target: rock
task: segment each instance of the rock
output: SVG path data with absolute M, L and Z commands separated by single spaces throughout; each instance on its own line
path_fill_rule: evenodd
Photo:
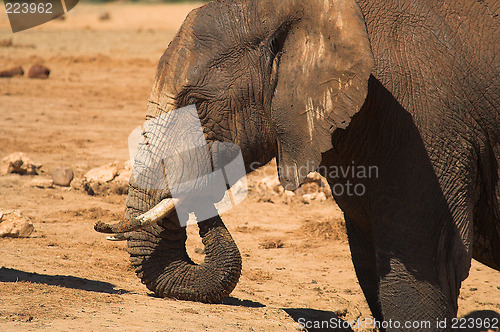
M 308 183 L 304 183 L 302 186 L 295 190 L 295 194 L 299 196 L 306 194 L 313 194 L 313 195 L 321 191 L 321 187 L 316 183 L 314 182 L 310 182 Z
M 112 193 L 120 195 L 126 195 L 128 194 L 129 186 L 128 182 L 114 182 L 114 181 L 110 184 L 106 184 L 108 185 L 103 186 L 99 192 L 100 194 L 102 193 L 106 194 L 107 193 Z
M 22 67 L 21 66 L 17 66 L 9 69 L 0 71 L 0 77 L 9 77 L 20 76 L 24 75 L 24 71 Z
M 71 188 L 75 189 L 76 190 L 84 190 L 84 185 L 85 179 L 80 177 L 77 177 L 72 180 L 70 184 Z
M 302 202 L 306 204 L 310 204 L 313 199 L 312 195 L 310 194 L 306 194 L 302 195 Z
M 270 176 L 269 176 L 262 178 L 261 182 L 262 184 L 263 185 L 269 188 L 272 188 L 274 185 L 279 184 L 279 180 L 277 176 L 273 175 L 272 175 Z
M 39 64 L 36 64 L 32 65 L 28 72 L 28 77 L 31 78 L 47 79 L 48 78 L 50 73 L 50 69 L 49 69 L 43 65 Z
M 105 11 L 100 11 L 98 15 L 98 19 L 102 21 L 106 20 L 110 20 L 110 16 L 109 12 Z
M 86 181 L 90 182 L 101 183 L 105 183 L 113 180 L 117 174 L 118 172 L 117 166 L 114 164 L 109 164 L 103 166 L 92 169 L 85 174 L 84 177 Z
M 275 194 L 279 193 L 279 189 L 274 190 L 279 186 L 280 186 L 277 176 L 273 175 L 272 176 L 268 176 L 264 177 L 261 179 L 256 183 L 256 187 L 258 191 L 262 195 Z
M 316 195 L 315 199 L 319 201 L 326 201 L 327 199 L 326 194 L 324 192 L 320 192 Z
M 265 202 L 274 204 L 275 203 L 270 195 L 265 195 L 261 196 L 258 200 L 258 202 Z
M 91 196 L 95 196 L 96 194 L 96 190 L 97 192 L 99 188 L 99 184 L 94 182 L 88 182 L 84 180 L 82 185 L 83 189 L 87 194 Z
M 7 38 L 9 39 L 4 39 L 0 40 L 0 47 L 9 47 L 13 46 L 13 43 L 12 38 Z
M 296 195 L 295 194 L 293 191 L 285 190 L 284 193 L 284 195 L 288 197 L 292 197 Z
M 125 162 L 123 168 L 118 171 L 118 175 L 116 176 L 112 182 L 112 186 L 110 186 L 108 191 L 118 194 L 128 194 L 130 176 L 131 178 L 132 174 L 132 165 L 130 161 L 126 161 L 128 162 Z M 98 190 L 101 192 L 104 190 Z M 104 188 L 99 188 L 102 189 L 106 189 Z
M 57 167 L 51 172 L 51 177 L 55 185 L 67 187 L 70 186 L 72 179 L 73 181 L 74 175 L 73 170 L 69 167 Z
M 321 188 L 327 198 L 330 197 L 332 197 L 332 194 L 331 189 L 329 184 L 325 178 L 322 178 L 322 184 L 323 184 L 322 188 Z
M 38 163 L 33 162 L 28 156 L 21 152 L 15 152 L 6 157 L 2 159 L 2 162 L 0 168 L 0 174 L 4 174 L 17 173 L 23 175 L 38 175 L 38 170 L 42 165 Z
M 323 192 L 326 197 L 332 197 L 330 187 L 326 179 L 316 172 L 310 172 L 304 180 L 304 184 L 297 190 L 297 194 L 318 193 Z
M 29 220 L 29 219 L 21 215 L 20 211 L 16 210 L 0 210 L 0 237 L 27 237 L 33 232 L 34 228 L 33 224 Z
M 117 162 L 95 168 L 87 172 L 82 180 L 78 179 L 78 185 L 70 185 L 76 189 L 80 189 L 93 196 L 98 195 L 120 194 L 120 195 L 128 193 L 129 181 L 132 171 L 121 168 L 118 172 L 118 162 Z
M 267 238 L 260 242 L 259 244 L 259 248 L 264 249 L 276 249 L 283 248 L 285 244 L 284 243 L 281 239 L 277 238 Z
M 272 189 L 273 191 L 279 195 L 282 195 L 284 191 L 284 189 L 282 185 L 280 184 L 276 184 Z
M 132 175 L 132 171 L 130 170 L 129 170 L 124 169 L 120 170 L 118 175 L 113 181 L 115 182 L 128 184 L 131 176 Z
M 53 185 L 54 183 L 52 179 L 33 179 L 29 184 L 29 186 L 33 187 L 44 188 L 53 188 Z

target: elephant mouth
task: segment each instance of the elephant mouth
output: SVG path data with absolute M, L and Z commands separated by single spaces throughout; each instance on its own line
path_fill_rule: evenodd
M 129 233 L 127 232 L 137 231 L 153 224 L 157 223 L 161 220 L 168 217 L 175 211 L 175 206 L 181 201 L 177 198 L 166 198 L 152 208 L 144 213 L 134 218 L 123 220 L 114 224 L 109 224 L 98 221 L 94 226 L 94 228 L 97 232 L 110 234 L 111 233 L 117 234 L 106 239 L 114 241 L 127 240 L 123 233 Z

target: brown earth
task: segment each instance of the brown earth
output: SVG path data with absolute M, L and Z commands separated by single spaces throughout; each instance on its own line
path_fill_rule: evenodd
M 124 242 L 108 242 L 103 235 L 93 231 L 93 223 L 98 220 L 110 222 L 119 219 L 124 210 L 125 196 L 116 194 L 89 196 L 84 191 L 58 187 L 46 189 L 29 187 L 32 176 L 0 175 L 0 208 L 20 210 L 32 220 L 36 231 L 27 239 L 0 238 L 0 331 L 47 329 L 60 330 L 201 331 L 292 331 L 300 329 L 296 321 L 301 317 L 328 320 L 336 316 L 349 320 L 371 316 L 355 276 L 343 227 L 342 213 L 332 200 L 305 204 L 297 200 L 265 198 L 253 190 L 243 203 L 222 216 L 242 252 L 243 272 L 238 286 L 224 304 L 212 305 L 156 298 L 142 285 L 130 266 Z M 24 32 L 12 34 L 4 11 L 0 15 L 0 70 L 22 65 L 25 71 L 33 64 L 40 63 L 51 69 L 48 80 L 34 80 L 26 77 L 0 78 L 0 158 L 20 150 L 42 165 L 40 178 L 46 178 L 56 166 L 71 166 L 79 178 L 91 168 L 117 161 L 122 163 L 128 159 L 127 136 L 144 118 L 146 102 L 153 81 L 157 61 L 187 14 L 196 5 L 145 5 L 127 4 L 93 5 L 79 4 L 67 17 Z M 476 315 L 500 311 L 500 273 L 474 261 L 468 278 L 463 284 L 459 302 L 459 315 Z M 189 226 L 188 249 L 195 262 L 203 259 L 196 226 Z M 105 11 L 109 12 L 110 20 L 97 19 Z M 258 181 L 260 174 L 251 174 L 250 183 Z

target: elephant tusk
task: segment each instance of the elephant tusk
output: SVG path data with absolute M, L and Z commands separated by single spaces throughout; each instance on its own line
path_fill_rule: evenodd
M 139 230 L 157 222 L 171 214 L 175 209 L 176 203 L 177 205 L 180 199 L 174 198 L 167 198 L 148 211 L 132 219 L 124 220 L 114 224 L 107 224 L 99 221 L 94 225 L 94 229 L 98 232 L 105 233 L 124 233 Z M 109 238 L 117 239 L 116 235 Z
M 123 234 L 118 233 L 111 236 L 107 236 L 106 239 L 106 240 L 111 241 L 123 241 L 127 240 L 128 237 L 127 237 Z

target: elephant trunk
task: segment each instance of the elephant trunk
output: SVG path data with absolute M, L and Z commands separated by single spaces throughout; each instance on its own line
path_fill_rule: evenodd
M 157 296 L 210 303 L 220 302 L 222 298 L 228 296 L 235 287 L 240 277 L 242 261 L 236 244 L 219 216 L 198 223 L 200 236 L 205 247 L 205 255 L 204 263 L 197 265 L 190 259 L 186 251 L 185 242 L 187 238 L 185 227 L 181 227 L 175 213 L 159 221 L 159 222 L 137 231 L 127 233 L 128 243 L 128 250 L 132 264 L 137 274 L 148 289 L 154 291 Z M 143 213 L 157 201 L 149 191 L 138 188 L 131 183 L 127 200 L 127 207 L 126 218 L 133 218 Z

